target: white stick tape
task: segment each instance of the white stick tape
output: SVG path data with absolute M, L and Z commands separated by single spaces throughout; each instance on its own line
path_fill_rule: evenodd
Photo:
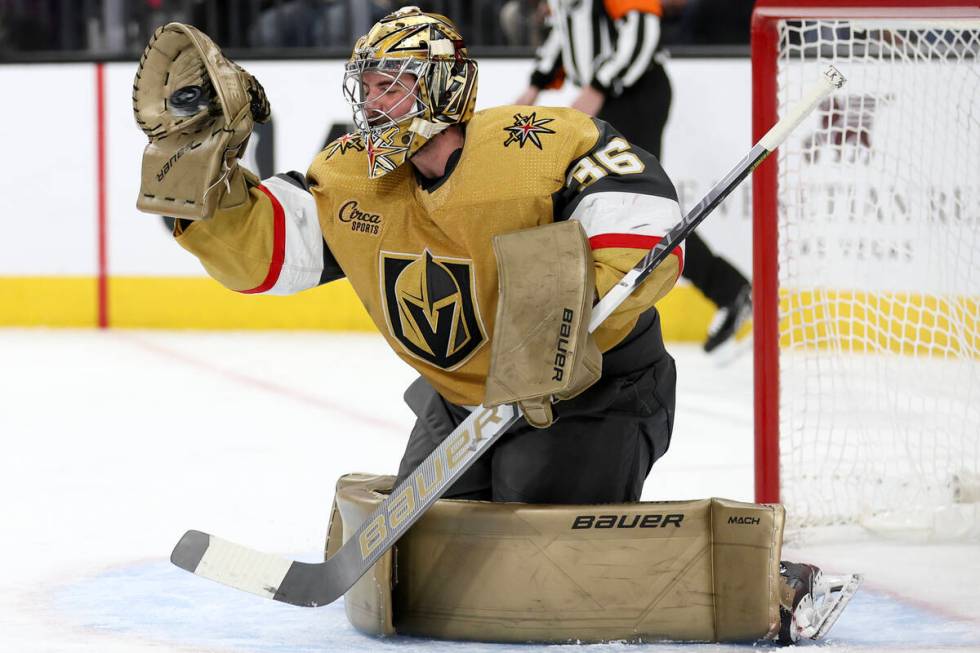
M 807 90 L 804 95 L 769 131 L 759 142 L 767 151 L 773 151 L 783 142 L 791 131 L 802 122 L 819 103 L 834 91 L 842 87 L 846 81 L 842 74 L 833 66 L 828 66 L 821 76 L 820 80 Z

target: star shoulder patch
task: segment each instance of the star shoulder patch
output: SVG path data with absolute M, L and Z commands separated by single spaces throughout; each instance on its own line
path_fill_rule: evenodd
M 509 135 L 502 145 L 506 147 L 516 142 L 522 149 L 527 142 L 534 144 L 539 149 L 543 149 L 540 135 L 557 133 L 553 130 L 544 126 L 554 120 L 550 118 L 537 119 L 536 111 L 527 115 L 518 113 L 513 116 L 514 124 L 503 128 Z
M 330 158 L 336 154 L 345 154 L 348 150 L 362 151 L 364 146 L 359 135 L 351 134 L 345 134 L 329 144 L 326 149 L 326 158 Z

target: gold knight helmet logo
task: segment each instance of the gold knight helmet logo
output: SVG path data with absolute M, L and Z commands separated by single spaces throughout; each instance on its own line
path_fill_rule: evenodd
M 427 249 L 420 255 L 381 253 L 381 276 L 385 299 L 385 312 L 391 333 L 412 355 L 443 369 L 453 369 L 466 361 L 486 340 L 476 301 L 470 261 L 433 256 Z

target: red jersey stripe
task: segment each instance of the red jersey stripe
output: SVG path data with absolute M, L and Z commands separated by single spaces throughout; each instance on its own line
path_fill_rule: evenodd
M 590 248 L 594 250 L 609 248 L 624 248 L 650 250 L 663 239 L 661 237 L 630 234 L 601 234 L 589 238 Z M 679 267 L 678 276 L 683 269 L 684 260 L 682 247 L 676 246 L 671 253 L 677 257 Z
M 285 258 L 285 241 L 286 231 L 284 210 L 278 199 L 264 186 L 260 184 L 258 188 L 270 199 L 273 209 L 273 247 L 270 265 L 267 275 L 261 284 L 252 289 L 239 291 L 244 294 L 256 294 L 266 292 L 274 286 L 279 278 Z

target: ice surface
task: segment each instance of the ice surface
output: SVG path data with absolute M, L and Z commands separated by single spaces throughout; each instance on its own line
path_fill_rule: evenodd
M 336 477 L 351 471 L 393 472 L 413 419 L 400 394 L 414 375 L 376 336 L 299 333 L 234 333 L 0 330 L 0 573 L 0 652 L 164 652 L 463 651 L 471 653 L 514 651 L 746 651 L 750 646 L 693 644 L 554 646 L 439 642 L 406 638 L 376 640 L 359 635 L 347 622 L 341 602 L 319 609 L 301 609 L 242 594 L 183 572 L 166 562 L 172 546 L 187 528 L 200 529 L 267 551 L 314 561 L 321 551 Z M 835 651 L 980 651 L 980 548 L 976 545 L 908 545 L 855 534 L 842 541 L 793 542 L 784 557 L 813 560 L 831 570 L 864 572 L 867 581 L 822 647 Z M 752 499 L 752 395 L 750 358 L 719 369 L 695 347 L 673 345 L 679 368 L 678 410 L 671 450 L 655 467 L 644 489 L 644 499 L 682 499 L 719 496 Z

